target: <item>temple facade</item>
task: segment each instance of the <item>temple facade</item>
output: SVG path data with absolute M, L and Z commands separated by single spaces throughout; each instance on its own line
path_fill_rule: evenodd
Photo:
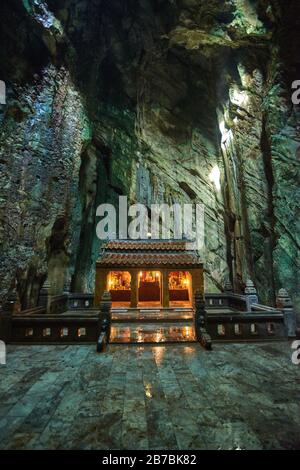
M 132 308 L 143 307 L 161 307 L 166 308 L 180 306 L 191 306 L 195 290 L 204 291 L 203 264 L 196 252 L 188 250 L 186 242 L 173 240 L 166 241 L 144 240 L 135 241 L 129 240 L 107 241 L 97 262 L 96 271 L 94 304 L 98 307 L 102 296 L 105 291 L 110 291 L 114 306 L 124 306 Z

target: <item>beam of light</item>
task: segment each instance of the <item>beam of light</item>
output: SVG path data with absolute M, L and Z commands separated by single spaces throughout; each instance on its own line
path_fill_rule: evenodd
M 230 99 L 232 103 L 239 107 L 244 107 L 248 104 L 249 100 L 249 97 L 246 91 L 240 91 L 239 89 L 235 88 L 234 89 L 230 91 Z
M 222 137 L 221 141 L 221 145 L 225 145 L 227 141 L 229 141 L 231 137 L 231 130 L 229 130 L 226 128 L 225 121 L 222 119 L 219 123 L 219 127 Z
M 220 191 L 221 189 L 221 185 L 220 181 L 221 175 L 219 167 L 217 166 L 218 165 L 214 166 L 209 176 L 210 181 L 215 185 L 217 191 Z

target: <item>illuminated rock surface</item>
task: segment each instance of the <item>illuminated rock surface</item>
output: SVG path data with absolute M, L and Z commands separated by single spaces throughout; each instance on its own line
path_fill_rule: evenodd
M 300 141 L 297 110 L 291 105 L 291 82 L 299 78 L 299 3 L 274 0 L 183 1 L 135 0 L 65 0 L 58 2 L 51 0 L 1 0 L 0 78 L 7 82 L 7 106 L 0 108 L 0 213 L 1 230 L 0 297 L 5 297 L 14 279 L 18 278 L 18 288 L 23 307 L 35 306 L 40 286 L 48 275 L 54 293 L 61 293 L 64 284 L 72 282 L 73 291 L 93 292 L 94 269 L 99 247 L 95 232 L 95 209 L 100 202 L 116 202 L 120 194 L 128 195 L 131 202 L 197 202 L 205 204 L 207 291 L 219 291 L 228 276 L 233 277 L 238 289 L 251 277 L 257 286 L 261 301 L 272 303 L 276 292 L 282 287 L 288 288 L 299 308 L 299 160 Z

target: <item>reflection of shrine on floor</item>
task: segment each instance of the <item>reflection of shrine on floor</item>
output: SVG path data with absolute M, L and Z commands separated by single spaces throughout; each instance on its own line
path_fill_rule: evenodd
M 169 294 L 170 302 L 178 302 L 180 301 L 184 302 L 188 302 L 190 298 L 189 294 L 190 286 L 191 288 L 191 283 L 188 272 L 180 271 L 170 273 L 169 278 Z
M 116 271 L 112 271 L 109 276 L 108 287 L 109 285 L 109 290 L 111 294 L 113 302 L 130 302 L 131 294 L 131 277 L 129 272 Z
M 161 277 L 160 272 L 156 271 L 144 271 L 139 273 L 139 302 L 148 302 L 150 301 L 155 302 L 159 302 L 161 298 Z
M 113 324 L 111 331 L 111 343 L 155 343 L 178 342 L 195 341 L 195 333 L 193 325 L 188 326 L 184 326 L 181 324 L 172 323 L 150 324 L 139 325 L 123 323 L 124 324 Z

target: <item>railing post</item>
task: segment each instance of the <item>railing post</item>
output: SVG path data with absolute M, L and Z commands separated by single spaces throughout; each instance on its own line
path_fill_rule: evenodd
M 69 296 L 69 295 L 71 291 L 71 282 L 69 281 L 67 282 L 65 282 L 64 285 L 63 290 L 63 294 Z
M 277 296 L 276 301 L 276 305 L 278 309 L 282 310 L 284 316 L 284 320 L 286 331 L 286 335 L 290 338 L 296 338 L 296 315 L 293 308 L 293 304 L 291 299 L 286 289 L 280 289 Z
M 97 352 L 103 352 L 109 342 L 110 335 L 111 321 L 111 309 L 112 305 L 111 294 L 108 292 L 104 292 L 100 304 L 100 310 L 98 320 L 97 346 Z
M 9 312 L 10 312 L 11 315 L 20 313 L 21 311 L 21 306 L 18 294 L 16 288 L 14 288 L 9 294 L 6 301 L 4 305 L 4 311 Z
M 66 298 L 66 310 L 68 311 L 70 308 L 70 300 L 71 286 L 71 282 L 69 281 L 64 283 L 63 294 Z
M 7 344 L 10 342 L 11 337 L 12 317 L 12 313 L 9 311 L 4 310 L 0 312 L 0 340 Z
M 15 288 L 9 295 L 5 303 L 4 303 L 2 312 L 0 312 L 0 340 L 7 344 L 11 341 L 12 320 L 12 315 L 20 312 L 20 305 L 18 300 L 18 296 Z
M 205 349 L 210 350 L 212 349 L 212 343 L 210 335 L 207 332 L 207 314 L 205 308 L 205 300 L 203 294 L 200 290 L 196 290 L 194 295 L 195 317 L 195 330 L 197 339 Z
M 47 314 L 50 313 L 51 300 L 50 291 L 51 286 L 49 281 L 47 278 L 40 291 L 38 302 L 38 306 L 44 307 L 46 308 L 46 312 Z
M 224 292 L 227 293 L 233 293 L 233 287 L 230 281 L 229 280 L 225 282 L 224 287 Z
M 247 312 L 251 312 L 251 306 L 258 303 L 258 300 L 257 291 L 252 280 L 247 280 L 245 289 L 246 301 Z

